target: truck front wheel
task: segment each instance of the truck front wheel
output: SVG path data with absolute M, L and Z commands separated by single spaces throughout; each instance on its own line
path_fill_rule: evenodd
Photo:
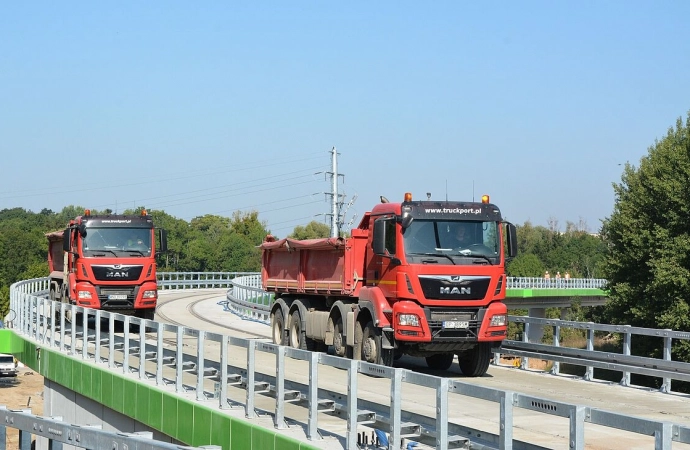
M 459 367 L 463 374 L 468 377 L 476 377 L 483 376 L 488 370 L 492 355 L 490 343 L 482 342 L 479 343 L 470 350 L 458 354 Z
M 155 317 L 155 308 L 151 308 L 149 309 L 140 309 L 136 311 L 135 315 L 139 318 L 149 321 L 153 321 Z
M 284 345 L 284 333 L 285 323 L 283 314 L 281 309 L 277 309 L 274 314 L 272 318 L 271 324 L 272 334 L 273 343 L 279 345 Z
M 437 354 L 430 356 L 426 357 L 426 361 L 429 368 L 433 370 L 448 370 L 451 366 L 453 362 L 455 354 L 450 353 L 445 353 L 441 354 Z

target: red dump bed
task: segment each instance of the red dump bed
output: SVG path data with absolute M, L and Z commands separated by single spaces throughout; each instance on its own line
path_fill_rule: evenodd
M 64 261 L 63 238 L 64 230 L 61 230 L 45 234 L 49 242 L 48 261 L 50 273 L 57 272 L 64 272 Z
M 357 296 L 364 280 L 364 265 L 367 236 L 366 230 L 354 229 L 352 238 L 328 238 L 304 240 L 285 239 L 273 240 L 269 237 L 262 245 L 262 284 L 264 290 L 273 292 L 311 294 L 341 296 Z

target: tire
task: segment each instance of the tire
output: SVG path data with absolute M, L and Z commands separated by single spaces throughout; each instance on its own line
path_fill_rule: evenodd
M 288 338 L 290 347 L 291 347 L 303 350 L 307 350 L 307 345 L 306 330 L 303 329 L 302 325 L 301 316 L 298 310 L 297 310 L 292 313 L 290 318 L 289 329 L 289 333 Z
M 488 370 L 492 355 L 490 343 L 481 342 L 477 344 L 474 348 L 458 355 L 459 365 L 460 369 L 465 376 L 470 377 L 477 377 L 485 375 Z
M 148 309 L 141 309 L 136 311 L 135 315 L 139 318 L 149 321 L 153 321 L 155 317 L 155 308 L 150 308 Z
M 344 328 L 342 317 L 334 324 L 334 328 L 333 343 L 334 353 L 336 356 L 345 357 L 347 356 L 347 348 L 346 339 L 343 332 Z
M 271 333 L 274 344 L 280 345 L 284 345 L 284 336 L 285 322 L 283 314 L 282 309 L 277 309 L 274 314 L 271 321 Z
M 357 345 L 359 358 L 363 361 L 375 364 L 379 364 L 388 366 L 392 366 L 394 358 L 394 353 L 393 349 L 387 350 L 382 349 L 382 339 L 380 330 L 375 327 L 370 320 L 363 328 L 359 322 L 356 326 L 359 330 L 356 331 L 356 336 L 362 336 Z
M 453 362 L 455 355 L 452 353 L 444 353 L 440 354 L 436 354 L 431 356 L 426 357 L 426 362 L 429 368 L 433 370 L 448 370 L 451 366 Z
M 65 312 L 65 318 L 66 322 L 72 323 L 73 319 L 71 305 L 72 304 L 66 303 Z M 78 313 L 77 315 L 77 320 L 78 318 Z

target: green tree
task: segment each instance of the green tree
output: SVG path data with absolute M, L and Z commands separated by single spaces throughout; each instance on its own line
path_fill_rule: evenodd
M 539 277 L 543 275 L 544 271 L 544 265 L 535 254 L 529 253 L 521 253 L 507 265 L 506 272 L 508 276 L 517 277 Z
M 641 160 L 638 168 L 626 162 L 620 183 L 614 183 L 615 198 L 614 211 L 603 223 L 602 233 L 608 248 L 604 273 L 609 282 L 610 299 L 605 312 L 607 319 L 612 322 L 648 327 L 690 331 L 690 234 L 690 119 L 690 113 L 684 124 L 680 117 L 675 128 L 670 128 L 663 139 L 655 142 Z M 674 345 L 673 353 L 680 359 L 690 360 L 690 344 L 685 341 Z
M 294 239 L 307 239 L 326 238 L 330 236 L 330 228 L 328 225 L 315 221 L 311 221 L 305 226 L 296 226 L 293 231 L 294 232 L 288 236 Z

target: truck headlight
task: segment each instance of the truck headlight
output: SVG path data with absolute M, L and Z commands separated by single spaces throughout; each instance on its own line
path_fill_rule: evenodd
M 143 299 L 147 299 L 156 298 L 157 296 L 157 291 L 155 290 L 147 290 L 143 292 L 143 296 L 142 297 Z
M 413 314 L 399 314 L 398 317 L 398 324 L 402 326 L 413 326 L 417 327 L 420 326 L 419 318 L 417 315 Z
M 503 314 L 499 314 L 501 315 L 496 315 L 492 316 L 490 323 L 490 326 L 506 326 L 507 324 L 507 316 Z
M 90 291 L 78 291 L 78 299 L 91 299 L 92 297 L 92 295 Z

